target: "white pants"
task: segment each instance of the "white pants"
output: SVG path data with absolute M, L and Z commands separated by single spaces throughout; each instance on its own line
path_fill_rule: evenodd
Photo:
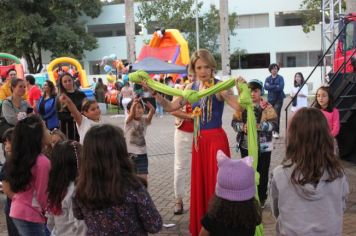
M 123 98 L 122 100 L 122 104 L 124 108 L 125 115 L 127 115 L 127 107 L 128 103 L 133 99 L 129 98 Z
M 175 130 L 174 143 L 175 150 L 174 163 L 174 192 L 176 198 L 183 198 L 185 191 L 185 178 L 188 173 L 189 168 L 190 170 L 191 160 L 192 143 L 193 137 L 193 133 L 185 132 L 180 130 L 176 128 Z

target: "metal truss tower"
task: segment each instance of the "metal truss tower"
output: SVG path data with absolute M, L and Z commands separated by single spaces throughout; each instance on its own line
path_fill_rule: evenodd
M 337 33 L 339 19 L 342 14 L 342 0 L 322 0 L 322 6 L 321 10 L 322 16 L 321 34 L 322 40 L 321 38 L 322 44 L 322 53 L 325 54 L 327 49 L 334 40 L 338 32 Z M 323 81 L 325 82 L 327 72 L 325 66 L 332 65 L 336 45 L 335 44 L 325 57 L 323 62 L 322 71 Z

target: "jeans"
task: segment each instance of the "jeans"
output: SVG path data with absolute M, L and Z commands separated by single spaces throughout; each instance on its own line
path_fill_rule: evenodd
M 40 236 L 46 236 L 45 229 L 46 228 L 44 223 L 36 223 L 22 220 L 14 218 L 12 218 L 13 221 L 18 231 L 21 236 L 35 236 L 33 235 Z
M 277 126 L 275 131 L 278 133 L 279 133 L 280 129 L 280 117 L 281 111 L 283 104 L 283 98 L 282 100 L 278 100 L 274 102 L 269 102 L 273 107 L 274 108 L 276 113 L 277 113 L 278 118 L 277 119 Z
M 193 133 L 185 132 L 180 130 L 176 127 L 174 137 L 174 146 L 175 150 L 174 161 L 174 192 L 176 198 L 183 198 L 185 191 L 185 179 L 188 174 L 189 169 L 191 164 L 191 156 L 193 137 Z
M 259 152 L 258 159 L 257 171 L 260 175 L 260 179 L 258 187 L 258 194 L 260 202 L 264 202 L 267 198 L 267 193 L 269 177 L 269 170 L 271 158 L 271 152 Z M 248 156 L 248 152 L 247 149 L 245 149 L 241 148 L 241 156 L 244 157 Z
M 11 205 L 11 200 L 10 198 L 6 198 L 5 200 L 4 213 L 5 211 L 6 222 L 8 233 L 9 236 L 19 236 L 18 230 L 17 229 L 13 222 L 12 218 L 9 216 Z
M 157 115 L 162 116 L 163 116 L 163 107 L 156 99 L 156 111 Z

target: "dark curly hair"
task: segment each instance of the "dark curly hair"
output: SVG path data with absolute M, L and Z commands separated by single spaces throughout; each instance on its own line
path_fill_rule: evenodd
M 27 190 L 32 177 L 31 169 L 35 165 L 37 158 L 41 152 L 42 148 L 44 130 L 44 126 L 42 121 L 37 115 L 32 115 L 18 122 L 14 129 L 12 139 L 11 158 L 7 159 L 6 170 L 6 179 L 9 183 L 12 191 L 16 193 Z
M 48 186 L 47 190 L 48 196 L 48 207 L 49 211 L 55 215 L 61 214 L 62 210 L 61 202 L 67 193 L 67 190 L 71 182 L 74 182 L 77 176 L 78 163 L 80 158 L 82 146 L 78 142 L 74 141 L 63 141 L 56 144 L 52 150 L 51 163 L 51 169 L 49 175 Z
M 208 216 L 218 222 L 230 228 L 239 227 L 248 229 L 253 228 L 262 223 L 262 210 L 259 204 L 255 198 L 250 199 L 245 201 L 230 201 L 219 197 L 214 194 L 212 198 L 209 203 Z

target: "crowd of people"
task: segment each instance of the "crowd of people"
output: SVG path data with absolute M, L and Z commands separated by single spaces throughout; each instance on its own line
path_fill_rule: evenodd
M 163 116 L 163 110 L 176 117 L 174 141 L 174 215 L 184 214 L 183 201 L 187 171 L 191 164 L 190 221 L 189 229 L 193 236 L 220 235 L 254 235 L 256 228 L 262 221 L 262 213 L 266 200 L 270 196 L 273 214 L 277 218 L 276 231 L 277 235 L 341 235 L 343 213 L 348 192 L 348 182 L 338 157 L 336 136 L 340 126 L 338 111 L 333 105 L 333 99 L 327 86 L 322 86 L 316 92 L 314 108 L 308 108 L 306 85 L 302 73 L 296 73 L 293 81 L 294 85 L 290 95 L 293 99 L 292 110 L 293 114 L 286 132 L 286 151 L 284 161 L 273 170 L 270 178 L 270 162 L 273 155 L 273 138 L 280 138 L 280 115 L 284 97 L 284 78 L 278 73 L 280 68 L 276 63 L 268 67 L 270 74 L 264 81 L 253 79 L 248 82 L 256 119 L 258 151 L 257 170 L 259 177 L 257 188 L 253 160 L 249 155 L 247 113 L 231 89 L 224 90 L 191 103 L 182 97 L 170 97 L 153 90 L 144 82 L 136 89 L 128 82 L 121 88 L 122 100 L 126 115 L 123 129 L 103 123 L 99 106 L 105 86 L 100 79 L 95 86 L 96 100 L 89 100 L 75 85 L 75 80 L 70 73 L 61 73 L 58 79 L 58 89 L 50 80 L 46 81 L 41 92 L 30 74 L 24 80 L 16 78 L 16 71 L 10 70 L 0 92 L 2 102 L 0 126 L 4 125 L 2 139 L 6 161 L 1 171 L 4 192 L 7 196 L 5 211 L 9 235 L 145 235 L 158 232 L 162 227 L 162 219 L 147 190 L 148 180 L 148 157 L 145 135 L 155 113 Z M 202 91 L 222 82 L 215 78 L 217 64 L 209 50 L 201 49 L 192 54 L 188 69 L 190 77 L 178 80 L 153 78 L 176 89 Z M 222 119 L 225 103 L 235 111 L 230 125 L 236 132 L 237 150 L 241 155 L 241 159 L 232 159 L 227 136 L 222 126 Z M 236 82 L 247 83 L 243 78 L 239 77 Z M 267 100 L 264 99 L 264 90 L 268 91 Z

